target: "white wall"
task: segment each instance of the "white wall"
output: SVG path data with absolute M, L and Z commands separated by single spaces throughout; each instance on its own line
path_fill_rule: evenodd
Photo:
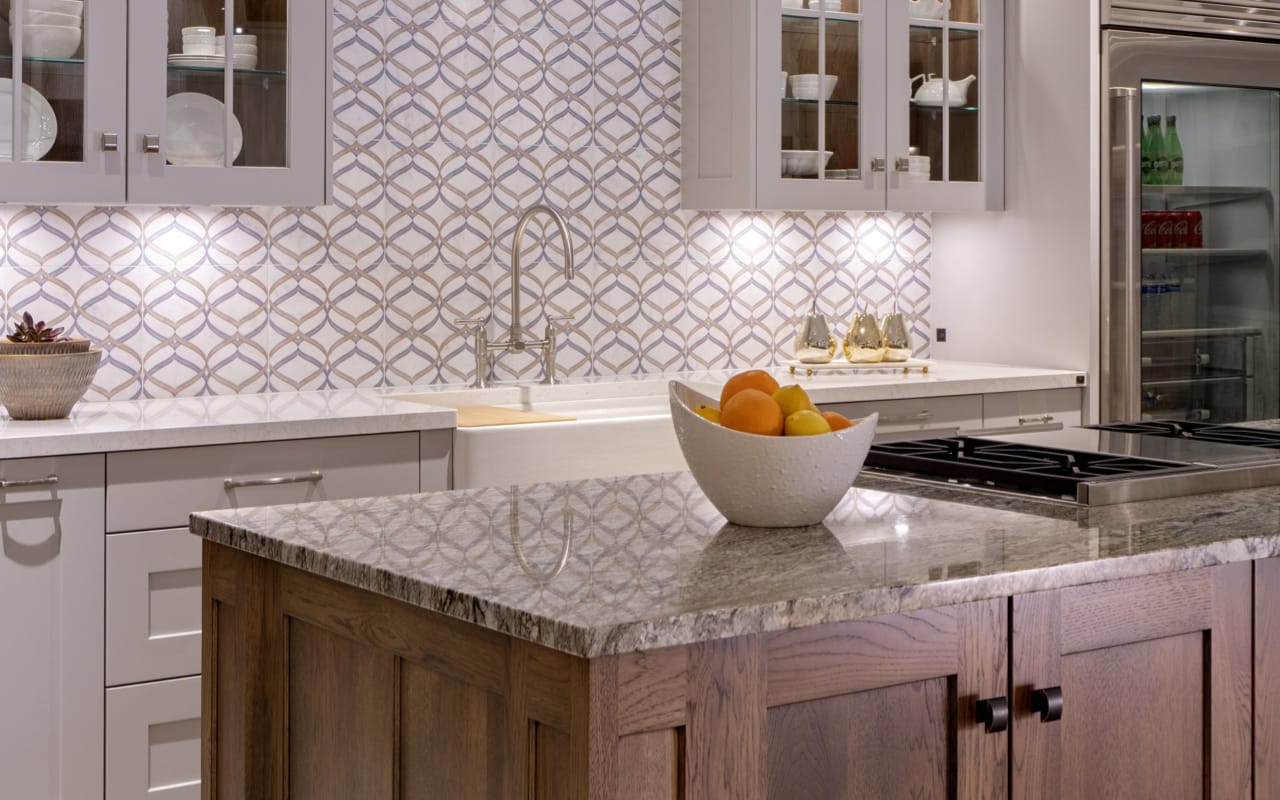
M 977 214 L 934 214 L 934 233 L 932 322 L 947 329 L 947 342 L 934 342 L 934 357 L 1087 370 L 1096 383 L 1098 326 L 1097 163 L 1097 30 L 1094 3 L 1006 0 L 1006 211 Z

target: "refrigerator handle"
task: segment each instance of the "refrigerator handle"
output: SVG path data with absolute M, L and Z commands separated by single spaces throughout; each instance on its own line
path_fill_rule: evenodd
M 1109 320 L 1112 375 L 1109 384 L 1109 396 L 1102 400 L 1111 407 L 1110 419 L 1141 419 L 1141 202 L 1139 92 L 1135 87 L 1112 87 L 1109 92 L 1111 107 L 1110 176 L 1112 200 L 1111 207 L 1109 261 Z

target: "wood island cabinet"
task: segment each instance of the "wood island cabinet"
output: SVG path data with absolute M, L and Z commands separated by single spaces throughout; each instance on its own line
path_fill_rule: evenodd
M 205 546 L 204 763 L 206 798 L 564 798 L 602 800 L 753 800 L 930 797 L 970 798 L 1251 797 L 1252 564 L 1242 563 L 968 603 L 943 608 L 592 658 L 569 655 L 206 541 Z

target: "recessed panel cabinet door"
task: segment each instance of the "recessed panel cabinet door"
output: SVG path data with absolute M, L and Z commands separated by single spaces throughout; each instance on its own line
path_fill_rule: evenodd
M 1211 798 L 1226 800 L 1250 797 L 1252 672 L 1251 639 L 1252 565 L 1241 563 L 1185 572 L 1110 582 L 1014 597 L 1013 605 L 1013 797 L 1022 798 Z

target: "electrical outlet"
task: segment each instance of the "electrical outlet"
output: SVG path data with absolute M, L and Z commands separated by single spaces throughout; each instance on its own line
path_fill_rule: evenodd
M 946 342 L 947 338 L 947 329 L 943 327 L 936 328 L 936 341 L 941 343 L 942 342 Z

